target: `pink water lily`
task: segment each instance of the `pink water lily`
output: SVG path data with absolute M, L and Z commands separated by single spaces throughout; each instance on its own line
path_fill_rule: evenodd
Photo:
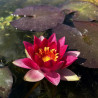
M 15 65 L 23 68 L 30 69 L 26 74 L 24 77 L 24 80 L 32 82 L 34 82 L 42 80 L 44 77 L 53 84 L 56 85 L 58 85 L 60 81 L 60 80 L 75 81 L 79 80 L 79 78 L 75 73 L 68 69 L 66 68 L 70 65 L 75 61 L 76 61 L 78 56 L 79 56 L 80 52 L 76 51 L 70 51 L 66 52 L 68 45 L 64 45 L 65 43 L 65 37 L 63 37 L 57 41 L 55 33 L 54 33 L 49 37 L 51 38 L 47 39 L 42 36 L 39 38 L 38 39 L 35 35 L 34 38 L 34 44 L 32 44 L 28 42 L 24 41 L 25 50 L 27 57 L 28 58 L 24 58 L 13 61 L 13 65 L 14 63 Z

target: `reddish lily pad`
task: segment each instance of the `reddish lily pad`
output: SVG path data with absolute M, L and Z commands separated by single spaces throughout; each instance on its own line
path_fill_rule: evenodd
M 74 22 L 76 28 L 73 28 L 66 25 L 60 25 L 56 27 L 53 31 L 57 34 L 57 39 L 58 39 L 64 36 L 66 37 L 66 42 L 69 46 L 69 49 L 75 49 L 79 51 L 80 51 L 81 55 L 80 53 L 80 57 L 83 59 L 79 59 L 76 61 L 80 64 L 81 62 L 81 60 L 83 60 L 82 64 L 80 65 L 86 66 L 84 67 L 94 68 L 98 68 L 98 59 L 97 61 L 98 57 L 98 25 L 97 23 L 89 22 Z
M 13 26 L 16 28 L 23 30 L 38 31 L 42 31 L 53 28 L 58 24 L 61 24 L 63 21 L 65 16 L 64 14 L 59 8 L 51 6 L 41 5 L 37 5 L 39 6 L 35 6 L 27 7 L 22 9 L 18 9 L 12 14 L 15 15 L 24 16 L 24 17 L 17 20 L 12 21 L 11 24 Z
M 4 68 L 0 68 L 0 98 L 8 98 L 8 96 L 10 92 L 12 86 L 13 80 L 10 70 L 6 67 Z
M 62 5 L 61 9 L 66 11 L 66 9 L 69 10 L 76 12 L 74 16 L 74 20 L 83 21 L 88 21 L 97 20 L 98 22 L 98 6 L 97 6 L 92 3 L 84 1 L 73 1 L 75 2 L 70 2 L 66 4 Z

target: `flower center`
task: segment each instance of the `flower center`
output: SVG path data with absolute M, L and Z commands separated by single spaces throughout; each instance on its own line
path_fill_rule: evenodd
M 49 47 L 44 47 L 44 49 L 40 48 L 39 49 L 38 53 L 35 53 L 40 57 L 41 57 L 44 62 L 46 62 L 50 60 L 52 60 L 57 61 L 57 60 L 59 53 L 56 53 L 58 52 L 54 49 L 50 49 Z

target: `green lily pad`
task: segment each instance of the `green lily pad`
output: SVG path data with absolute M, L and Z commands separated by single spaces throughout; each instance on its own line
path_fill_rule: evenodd
M 58 39 L 64 36 L 66 37 L 66 44 L 70 45 L 69 46 L 69 49 L 73 50 L 77 50 L 80 51 L 81 54 L 80 55 L 81 59 L 78 59 L 77 61 L 79 64 L 82 63 L 81 65 L 86 66 L 84 67 L 94 68 L 98 68 L 98 25 L 97 23 L 89 22 L 74 22 L 76 28 L 73 28 L 63 24 L 61 25 L 59 25 L 55 28 L 54 28 L 53 32 L 55 32 L 57 36 L 57 40 Z
M 66 4 L 62 5 L 61 9 L 66 11 L 66 9 L 69 10 L 76 12 L 74 16 L 74 20 L 83 21 L 88 21 L 97 20 L 98 22 L 98 7 L 92 3 L 84 1 L 73 1 L 75 2 L 64 3 Z
M 0 98 L 8 98 L 8 96 L 10 92 L 12 86 L 13 80 L 12 75 L 10 71 L 7 67 L 3 68 L 0 68 Z

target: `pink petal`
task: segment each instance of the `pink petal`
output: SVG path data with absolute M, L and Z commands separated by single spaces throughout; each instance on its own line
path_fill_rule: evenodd
M 45 77 L 48 81 L 57 86 L 59 84 L 60 80 L 60 75 L 58 73 L 54 72 L 48 72 L 50 73 L 45 73 Z
M 57 72 L 60 74 L 61 80 L 70 81 L 77 81 L 81 78 L 79 77 L 75 74 L 75 73 L 70 70 L 66 68 L 65 69 L 61 69 Z
M 64 64 L 62 68 L 68 67 L 70 65 L 75 61 L 77 60 L 77 57 L 68 55 L 64 57 L 62 59 L 64 62 L 65 60 Z
M 56 38 L 56 36 L 54 32 L 49 38 L 48 40 L 51 44 L 53 42 L 57 43 Z
M 31 67 L 30 67 L 25 64 L 24 64 L 23 60 L 25 59 L 19 59 L 12 62 L 12 63 L 17 66 L 20 67 L 28 69 L 31 69 Z
M 65 53 L 67 49 L 68 45 L 62 45 L 64 46 L 60 47 L 59 53 L 60 57 L 61 59 L 62 57 Z
M 51 69 L 44 67 L 42 67 L 40 68 L 42 72 L 47 73 L 51 71 Z
M 67 51 L 65 55 L 71 55 L 77 57 L 81 54 L 80 53 L 79 51 L 68 51 L 68 53 Z
M 54 71 L 55 71 L 61 68 L 64 62 L 65 61 L 61 61 L 59 62 L 53 65 L 55 66 L 51 67 L 51 70 Z
M 23 58 L 25 59 L 20 59 L 13 62 L 16 66 L 22 67 L 25 68 L 30 68 L 28 69 L 32 68 L 38 70 L 39 68 L 39 66 L 32 60 L 28 58 Z
M 44 38 L 44 36 L 41 36 L 39 38 L 42 42 Z
M 59 48 L 63 46 L 65 43 L 65 37 L 62 37 L 62 38 L 58 40 L 58 44 Z
M 42 80 L 44 78 L 44 74 L 39 70 L 35 70 L 33 69 L 29 71 L 28 71 L 24 77 L 24 79 L 25 81 L 34 82 Z
M 34 37 L 34 44 L 38 45 L 38 47 L 41 43 L 41 40 L 35 36 Z

